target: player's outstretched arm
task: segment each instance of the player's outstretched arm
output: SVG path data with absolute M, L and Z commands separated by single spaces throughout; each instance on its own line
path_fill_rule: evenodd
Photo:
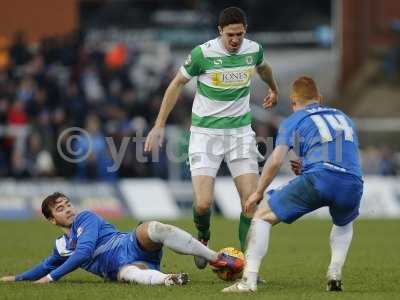
M 278 172 L 289 150 L 289 148 L 285 145 L 278 145 L 271 154 L 263 168 L 263 169 L 257 188 L 256 192 L 263 194 L 274 178 Z
M 0 282 L 15 282 L 15 276 L 4 276 L 0 278 Z
M 263 103 L 263 107 L 266 109 L 274 107 L 277 103 L 278 99 L 278 93 L 279 93 L 277 84 L 274 78 L 271 66 L 266 62 L 264 60 L 256 69 L 260 77 L 269 87 L 269 91 L 268 95 L 264 98 Z
M 54 249 L 53 254 L 48 257 L 38 264 L 32 268 L 22 273 L 18 274 L 14 276 L 5 276 L 0 278 L 1 283 L 2 282 L 26 281 L 35 281 L 47 275 L 53 270 L 62 264 L 66 260 L 58 255 L 57 251 L 58 250 Z
M 161 106 L 154 126 L 149 133 L 146 139 L 145 144 L 144 151 L 148 152 L 154 149 L 158 146 L 161 148 L 164 137 L 164 132 L 166 121 L 170 113 L 176 104 L 178 98 L 181 92 L 183 87 L 189 80 L 179 71 L 169 85 L 165 92 Z
M 285 145 L 278 145 L 269 157 L 267 161 L 264 166 L 260 179 L 259 179 L 256 191 L 249 198 L 246 202 L 245 207 L 245 211 L 248 212 L 253 211 L 254 207 L 263 199 L 265 191 L 272 181 L 278 172 L 289 150 L 289 148 Z

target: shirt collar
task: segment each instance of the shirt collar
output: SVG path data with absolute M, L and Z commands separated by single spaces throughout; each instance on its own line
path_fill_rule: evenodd
M 218 45 L 224 54 L 229 56 L 233 55 L 237 55 L 242 51 L 244 43 L 244 38 L 242 42 L 242 43 L 237 52 L 233 53 L 231 53 L 227 50 L 223 44 L 223 42 L 220 36 L 218 38 L 217 36 L 217 41 Z
M 306 106 L 305 105 L 305 109 L 312 108 L 319 106 L 320 106 L 320 103 L 314 102 L 312 103 L 311 103 Z

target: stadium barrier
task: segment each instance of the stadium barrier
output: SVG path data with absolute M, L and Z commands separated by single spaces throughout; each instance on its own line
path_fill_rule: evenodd
M 12 179 L 2 179 L 0 183 L 0 219 L 32 218 L 40 215 L 40 205 L 43 198 L 47 195 L 59 190 L 69 196 L 78 209 L 90 209 L 107 218 L 117 218 L 125 216 L 131 216 L 139 220 L 158 219 L 176 219 L 182 217 L 190 217 L 192 204 L 192 191 L 190 181 L 170 182 L 157 179 L 124 179 L 114 183 L 90 182 L 81 182 L 62 180 L 33 180 L 19 181 Z M 400 177 L 366 176 L 365 181 L 365 187 L 360 212 L 361 218 L 400 218 Z M 235 219 L 239 217 L 240 211 L 240 200 L 232 179 L 228 177 L 219 177 L 216 182 L 215 191 L 215 209 L 225 217 Z M 329 218 L 328 208 L 322 208 L 307 216 L 317 218 Z M 290 177 L 281 176 L 275 179 L 270 188 L 275 188 L 287 183 Z
M 125 207 L 120 197 L 119 189 L 115 184 L 101 183 L 80 183 L 72 181 L 56 180 L 35 180 L 19 181 L 12 179 L 0 180 L 0 218 L 6 219 L 25 218 L 39 216 L 41 212 L 41 201 L 48 195 L 56 191 L 60 191 L 69 197 L 78 210 L 85 209 L 89 209 L 107 218 L 115 218 L 122 217 L 125 213 Z

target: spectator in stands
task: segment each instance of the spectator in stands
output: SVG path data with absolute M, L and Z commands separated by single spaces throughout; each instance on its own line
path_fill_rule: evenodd
M 368 147 L 360 151 L 361 156 L 361 160 L 362 170 L 364 174 L 378 174 L 380 157 L 380 152 L 378 148 L 371 146 Z
M 84 97 L 79 88 L 76 82 L 69 82 L 63 95 L 63 104 L 66 110 L 66 114 L 68 115 L 71 120 L 71 125 L 78 127 L 83 127 L 86 115 L 88 114 L 89 107 L 85 97 Z
M 50 176 L 54 175 L 54 164 L 50 152 L 43 147 L 42 140 L 41 136 L 35 131 L 28 139 L 28 144 L 26 156 L 26 166 L 28 174 L 32 177 Z
M 81 134 L 80 138 L 76 140 L 75 149 L 79 156 L 84 157 L 87 152 L 89 156 L 78 163 L 78 171 L 77 175 L 79 179 L 92 179 L 108 181 L 114 181 L 117 177 L 117 173 L 107 170 L 113 165 L 106 141 L 106 138 L 101 131 L 101 127 L 100 120 L 97 115 L 92 113 L 87 116 L 85 129 L 88 135 L 84 134 Z
M 379 174 L 385 176 L 396 176 L 398 167 L 397 163 L 393 152 L 389 147 L 385 146 L 381 148 L 381 150 L 379 164 Z
M 118 177 L 147 177 L 154 176 L 165 179 L 169 177 L 168 159 L 164 150 L 159 154 L 159 162 L 145 163 L 137 159 L 143 156 L 141 138 L 146 134 L 149 123 L 154 119 L 162 99 L 162 94 L 176 70 L 170 58 L 162 53 L 155 62 L 154 57 L 155 53 L 148 53 L 136 48 L 117 45 L 107 57 L 107 47 L 100 43 L 90 47 L 82 44 L 81 37 L 76 32 L 61 36 L 52 36 L 39 42 L 39 46 L 33 52 L 27 43 L 24 33 L 20 32 L 15 35 L 7 54 L 10 63 L 3 64 L 0 70 L 0 129 L 0 169 L 0 176 L 32 177 L 37 176 L 50 176 L 75 177 L 87 179 L 112 180 Z M 87 161 L 77 165 L 62 158 L 57 148 L 57 140 L 63 131 L 73 126 L 87 128 L 94 146 Z M 369 173 L 394 174 L 393 155 L 375 149 L 373 159 L 363 160 Z M 104 136 L 111 136 L 118 150 L 124 138 L 139 137 L 136 141 L 129 142 L 119 170 L 115 172 L 107 172 L 107 167 L 112 165 L 109 149 Z M 187 119 L 191 111 L 191 95 L 183 92 L 179 101 L 181 110 L 175 110 L 170 117 L 171 123 L 187 129 Z M 29 126 L 29 138 L 16 138 L 14 134 L 6 136 L 8 126 Z M 270 128 L 266 132 L 266 124 L 257 126 L 257 136 L 274 136 L 274 129 Z M 73 146 L 86 149 L 90 143 L 83 135 Z M 59 144 L 63 154 L 67 152 L 67 141 L 71 134 L 62 137 Z M 187 165 L 181 165 L 181 178 L 188 178 Z M 180 146 L 181 153 L 187 151 L 183 142 Z M 183 138 L 188 133 L 182 131 Z M 263 154 L 267 151 L 261 147 Z
M 28 47 L 25 34 L 23 31 L 19 31 L 14 34 L 14 35 L 12 44 L 9 51 L 10 56 L 12 61 L 16 66 L 20 66 L 26 64 L 31 58 L 31 54 Z
M 0 97 L 0 176 L 3 177 L 9 174 L 10 151 L 10 145 L 6 137 L 5 138 L 6 133 L 6 129 L 7 119 L 9 107 L 9 99 L 4 95 Z
M 389 50 L 388 54 L 386 55 L 384 59 L 383 66 L 385 76 L 388 81 L 394 83 L 398 83 L 400 79 L 400 20 L 396 20 L 392 22 L 391 27 L 392 31 L 396 34 L 397 38 L 397 43 L 393 48 Z

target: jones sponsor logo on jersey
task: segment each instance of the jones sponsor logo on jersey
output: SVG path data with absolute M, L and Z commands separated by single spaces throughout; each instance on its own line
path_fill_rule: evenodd
M 236 82 L 243 82 L 243 83 L 248 81 L 249 75 L 247 72 L 231 72 L 227 73 L 223 73 L 222 75 L 222 78 L 223 82 L 227 83 Z
M 251 70 L 244 70 L 246 71 L 242 71 L 220 72 L 216 72 L 211 74 L 212 83 L 217 86 L 237 86 L 246 85 L 249 81 L 251 77 L 252 73 Z

